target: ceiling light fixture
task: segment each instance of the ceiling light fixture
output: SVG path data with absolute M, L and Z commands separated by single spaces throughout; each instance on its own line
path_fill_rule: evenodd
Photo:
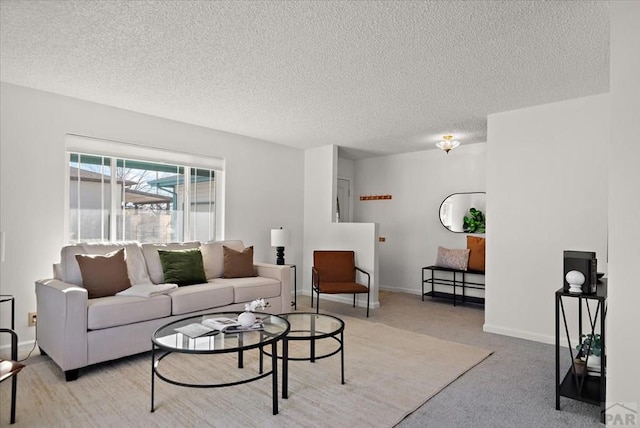
M 448 154 L 449 151 L 459 146 L 460 144 L 458 141 L 454 140 L 452 135 L 443 135 L 443 140 L 436 143 L 437 147 L 443 150 Z

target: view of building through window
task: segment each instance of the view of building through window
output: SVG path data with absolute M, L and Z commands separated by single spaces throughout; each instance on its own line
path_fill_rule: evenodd
M 134 240 L 141 242 L 172 242 L 190 240 L 215 240 L 215 171 L 193 167 L 75 153 L 70 153 L 69 174 L 69 242 L 84 242 Z

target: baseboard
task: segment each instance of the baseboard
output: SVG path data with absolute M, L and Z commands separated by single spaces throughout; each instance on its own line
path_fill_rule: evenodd
M 325 294 L 321 294 L 320 297 L 321 300 L 325 300 L 352 305 L 353 303 L 353 299 L 352 294 L 343 295 Z M 366 296 L 363 300 L 362 297 L 366 295 L 361 295 L 361 297 L 356 299 L 356 306 L 361 307 L 366 309 Z M 302 291 L 301 293 L 300 290 L 297 294 L 298 301 L 302 295 L 303 296 L 309 299 L 308 303 L 310 304 L 311 295 L 309 293 Z M 379 301 L 370 301 L 370 309 L 375 309 L 380 307 Z
M 548 344 L 555 345 L 555 336 L 545 335 L 519 330 L 507 328 L 500 326 L 492 325 L 484 323 L 483 327 L 483 331 L 488 333 L 492 333 L 501 335 L 519 338 L 542 343 Z
M 391 286 L 385 286 L 379 285 L 378 289 L 381 291 L 399 292 L 409 294 L 420 296 L 421 295 L 421 291 L 420 289 Z
M 24 358 L 23 354 L 28 354 L 33 348 L 34 350 L 35 340 L 26 340 L 18 342 L 18 349 L 19 359 Z M 9 356 L 11 352 L 11 343 L 6 344 L 1 346 L 0 347 L 1 354 Z

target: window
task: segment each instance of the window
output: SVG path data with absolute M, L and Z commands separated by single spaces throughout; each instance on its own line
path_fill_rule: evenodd
M 216 188 L 218 184 L 219 171 L 187 165 L 179 165 L 72 151 L 68 151 L 68 241 L 73 242 L 122 241 L 135 240 L 141 242 L 171 242 L 193 240 L 207 241 L 217 239 L 216 229 L 221 224 L 217 216 Z

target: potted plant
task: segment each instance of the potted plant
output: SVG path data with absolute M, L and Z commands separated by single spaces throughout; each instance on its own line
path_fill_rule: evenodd
M 575 358 L 573 362 L 572 369 L 574 373 L 578 376 L 583 376 L 587 373 L 585 361 L 579 358 Z
M 576 346 L 578 352 L 578 356 L 591 367 L 600 367 L 600 360 L 602 352 L 601 338 L 601 334 L 583 334 L 581 337 L 581 343 Z
M 469 210 L 469 215 L 463 217 L 463 228 L 464 232 L 475 233 L 485 233 L 485 216 L 483 212 L 472 207 Z

